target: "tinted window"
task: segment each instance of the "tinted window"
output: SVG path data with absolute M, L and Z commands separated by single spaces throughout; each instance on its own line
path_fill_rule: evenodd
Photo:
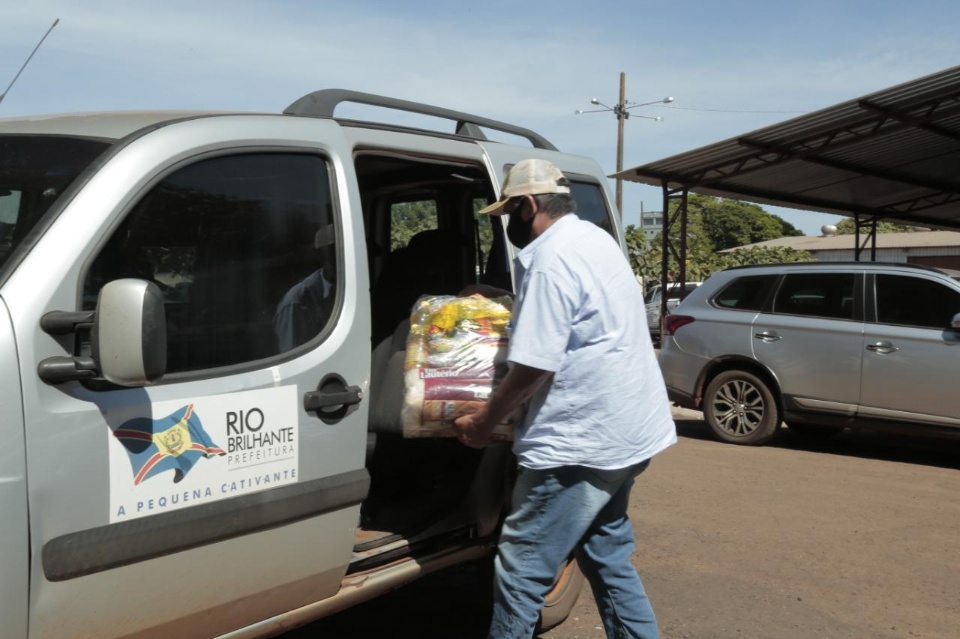
M 28 234 L 44 214 L 83 170 L 110 145 L 104 142 L 55 136 L 1 136 L 0 141 L 0 270 L 7 257 Z
M 730 283 L 717 294 L 713 300 L 714 304 L 720 307 L 741 310 L 760 311 L 771 289 L 777 278 L 777 275 L 745 276 Z
M 168 373 L 231 365 L 275 355 L 310 340 L 320 332 L 331 316 L 337 283 L 337 250 L 326 161 L 310 155 L 265 154 L 222 157 L 199 162 L 176 172 L 154 187 L 132 210 L 92 264 L 85 281 L 84 298 L 86 308 L 93 308 L 99 288 L 106 282 L 123 277 L 135 277 L 154 282 L 164 294 L 168 334 Z
M 595 184 L 571 181 L 571 195 L 577 203 L 576 213 L 579 218 L 592 222 L 612 235 L 616 237 L 611 223 L 610 214 L 606 206 L 600 186 Z
M 877 274 L 876 279 L 877 316 L 879 323 L 943 329 L 949 327 L 953 316 L 960 312 L 960 293 L 937 282 L 917 277 Z
M 785 277 L 775 300 L 774 309 L 775 313 L 839 319 L 852 319 L 854 315 L 854 289 L 855 275 L 851 273 L 804 273 L 800 274 L 790 274 Z

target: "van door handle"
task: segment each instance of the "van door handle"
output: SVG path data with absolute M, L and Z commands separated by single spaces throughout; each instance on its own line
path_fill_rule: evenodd
M 885 341 L 880 341 L 866 346 L 867 350 L 884 354 L 894 353 L 900 349 L 894 346 L 891 342 Z
M 763 332 L 756 333 L 754 337 L 761 340 L 765 342 L 771 342 L 778 341 L 783 338 L 774 331 L 761 331 Z
M 346 384 L 345 380 L 339 375 L 334 373 L 326 375 L 318 386 L 317 390 L 306 392 L 303 397 L 303 408 L 308 413 L 312 413 L 325 423 L 330 424 L 336 423 L 352 412 L 351 407 L 358 405 L 363 399 L 363 393 L 360 387 Z
M 304 407 L 307 412 L 312 412 L 324 408 L 329 408 L 341 406 L 358 404 L 362 401 L 363 395 L 361 389 L 356 386 L 349 386 L 339 392 L 314 391 L 305 393 L 304 398 Z

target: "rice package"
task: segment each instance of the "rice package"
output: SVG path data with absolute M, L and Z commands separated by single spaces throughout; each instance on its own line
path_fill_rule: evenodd
M 452 422 L 456 417 L 473 412 L 487 400 L 498 382 L 507 372 L 506 358 L 508 341 L 507 328 L 511 315 L 512 299 L 506 296 L 491 299 L 478 295 L 468 297 L 426 296 L 420 298 L 413 309 L 404 369 L 405 389 L 402 417 L 403 435 L 407 437 L 453 437 Z M 506 422 L 497 426 L 492 434 L 495 440 L 511 439 L 514 424 L 519 416 L 513 414 Z

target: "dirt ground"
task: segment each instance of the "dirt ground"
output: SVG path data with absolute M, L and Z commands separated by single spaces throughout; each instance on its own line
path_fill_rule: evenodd
M 712 441 L 698 413 L 676 411 L 680 443 L 657 458 L 635 487 L 631 507 L 638 545 L 634 558 L 657 613 L 663 639 L 896 639 L 901 638 L 958 639 L 960 627 L 960 443 L 853 432 L 822 442 L 804 440 L 784 431 L 774 445 L 761 448 L 739 447 Z M 482 638 L 489 618 L 488 586 L 480 581 L 481 570 L 468 567 L 434 575 L 383 598 L 308 627 L 287 637 L 361 638 L 414 637 L 419 639 Z M 567 623 L 543 635 L 544 639 L 604 638 L 591 593 L 584 591 Z

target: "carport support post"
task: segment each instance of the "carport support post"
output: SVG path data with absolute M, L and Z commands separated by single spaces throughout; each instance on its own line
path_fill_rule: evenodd
M 859 262 L 863 250 L 868 240 L 871 244 L 871 251 L 870 262 L 876 261 L 876 238 L 878 217 L 872 216 L 867 219 L 862 219 L 861 214 L 857 212 L 854 217 L 855 235 L 855 261 Z M 862 227 L 868 227 L 868 234 L 862 243 L 860 240 Z
M 683 187 L 677 190 L 671 190 L 665 180 L 662 184 L 663 198 L 664 224 L 661 234 L 662 243 L 661 248 L 661 285 L 660 316 L 661 322 L 667 311 L 669 272 L 669 258 L 672 254 L 678 264 L 678 273 L 675 281 L 679 287 L 679 293 L 682 299 L 685 290 L 686 276 L 687 220 L 688 187 Z M 679 222 L 679 251 L 672 237 L 674 229 Z M 671 212 L 671 205 L 676 202 L 675 210 Z

